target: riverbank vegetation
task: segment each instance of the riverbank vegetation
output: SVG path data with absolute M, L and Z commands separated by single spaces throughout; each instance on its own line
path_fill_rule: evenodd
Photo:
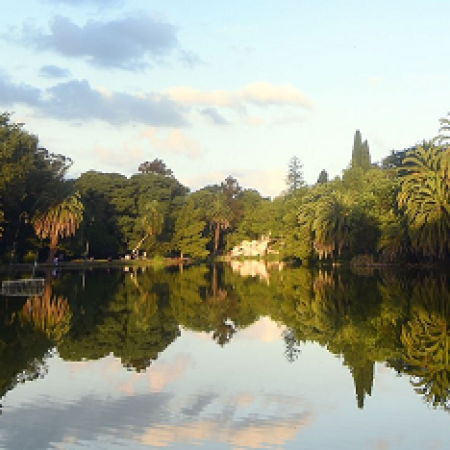
M 394 150 L 380 162 L 372 162 L 368 143 L 356 130 L 353 146 L 349 143 L 349 161 L 341 176 L 330 180 L 324 167 L 314 185 L 305 185 L 301 161 L 296 157 L 292 158 L 288 167 L 285 192 L 272 199 L 264 197 L 256 190 L 242 187 L 236 179 L 229 175 L 220 185 L 207 186 L 194 192 L 183 186 L 162 160 L 146 161 L 139 165 L 137 173 L 129 177 L 117 173 L 87 172 L 74 179 L 68 179 L 67 173 L 72 164 L 71 159 L 40 147 L 38 137 L 25 130 L 22 124 L 14 123 L 8 113 L 0 114 L 0 260 L 6 262 L 51 261 L 56 253 L 69 259 L 93 257 L 103 259 L 123 257 L 129 253 L 137 255 L 202 259 L 228 254 L 233 247 L 244 240 L 270 239 L 270 250 L 282 259 L 291 259 L 310 264 L 320 263 L 333 264 L 348 261 L 364 265 L 379 263 L 448 263 L 450 258 L 450 174 L 449 119 L 441 119 L 441 135 L 405 149 Z

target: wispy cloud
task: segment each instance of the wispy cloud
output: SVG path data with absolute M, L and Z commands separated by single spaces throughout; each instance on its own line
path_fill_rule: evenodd
M 189 157 L 195 159 L 201 157 L 204 151 L 201 145 L 194 139 L 190 137 L 181 130 L 177 129 L 162 130 L 155 128 L 149 128 L 140 135 L 143 142 L 148 141 L 152 149 L 156 150 L 159 153 L 165 154 L 169 153 L 174 154 L 184 154 Z
M 128 174 L 136 173 L 139 164 L 146 160 L 150 160 L 156 158 L 162 158 L 166 159 L 169 155 L 175 155 L 182 156 L 189 159 L 198 159 L 203 155 L 204 151 L 200 144 L 181 130 L 174 129 L 164 130 L 150 127 L 141 132 L 121 145 L 112 147 L 97 143 L 90 154 L 91 159 L 97 166 L 102 167 L 106 170 L 118 171 Z
M 175 87 L 166 91 L 167 95 L 177 102 L 182 104 L 194 106 L 217 107 L 224 107 L 233 109 L 239 111 L 243 111 L 247 105 L 255 105 L 259 107 L 280 106 L 290 106 L 306 108 L 313 108 L 313 102 L 297 88 L 289 85 L 277 85 L 264 81 L 250 84 L 239 90 L 201 90 L 188 87 Z

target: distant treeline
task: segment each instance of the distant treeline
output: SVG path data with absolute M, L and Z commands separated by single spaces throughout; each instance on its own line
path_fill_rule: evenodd
M 225 254 L 242 241 L 269 238 L 271 251 L 283 259 L 294 259 L 305 263 L 351 261 L 361 264 L 381 262 L 446 263 L 450 258 L 450 174 L 449 119 L 441 119 L 441 135 L 407 149 L 395 151 L 378 163 L 372 163 L 368 141 L 363 141 L 360 131 L 355 132 L 353 147 L 349 144 L 349 162 L 341 177 L 330 180 L 325 169 L 319 174 L 316 184 L 309 186 L 304 183 L 301 160 L 294 156 L 288 166 L 285 192 L 273 199 L 263 197 L 257 190 L 241 187 L 236 179 L 229 175 L 220 185 L 207 186 L 194 192 L 182 185 L 161 159 L 141 163 L 136 174 L 130 177 L 116 173 L 86 172 L 76 179 L 67 179 L 67 172 L 72 163 L 72 159 L 40 147 L 37 136 L 25 131 L 22 124 L 12 123 L 10 113 L 0 114 L 0 257 L 3 262 L 41 261 L 62 253 L 67 258 L 115 258 L 129 253 L 201 259 Z

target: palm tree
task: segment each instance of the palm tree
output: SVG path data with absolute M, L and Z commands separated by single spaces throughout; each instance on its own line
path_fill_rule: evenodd
M 423 145 L 417 147 L 404 161 L 403 173 L 400 179 L 401 187 L 398 197 L 398 204 L 404 211 L 408 224 L 410 237 L 413 248 L 424 255 L 433 258 L 443 259 L 450 254 L 450 148 L 437 146 L 432 142 L 424 142 Z
M 331 256 L 333 260 L 338 257 L 348 242 L 349 234 L 349 211 L 343 200 L 337 196 L 331 196 L 323 200 L 319 206 L 319 210 L 312 227 L 315 236 L 314 243 L 314 247 L 320 259 L 325 259 Z
M 385 261 L 393 261 L 400 255 L 406 254 L 410 246 L 407 227 L 404 219 L 398 215 L 395 211 L 391 209 L 380 219 L 381 225 L 381 234 L 378 245 L 378 250 L 380 250 Z
M 19 315 L 20 321 L 24 324 L 30 324 L 34 329 L 42 332 L 50 339 L 57 343 L 61 343 L 64 337 L 70 329 L 72 314 L 68 300 L 61 296 L 52 295 L 52 288 L 51 283 L 47 280 L 46 286 L 43 296 L 35 296 L 28 298 Z
M 446 408 L 450 406 L 450 297 L 446 278 L 442 278 L 437 281 L 433 279 L 426 279 L 414 289 L 411 296 L 412 310 L 411 318 L 402 328 L 401 340 L 404 347 L 404 363 L 408 373 L 413 376 L 412 383 L 417 393 L 422 394 L 427 402 L 435 406 L 442 406 Z
M 77 192 L 60 201 L 53 203 L 43 211 L 38 210 L 32 219 L 32 223 L 35 229 L 36 234 L 42 239 L 50 239 L 50 248 L 48 260 L 49 262 L 53 261 L 54 256 L 57 249 L 60 238 L 68 237 L 75 234 L 83 219 L 84 207 L 80 199 L 80 194 Z

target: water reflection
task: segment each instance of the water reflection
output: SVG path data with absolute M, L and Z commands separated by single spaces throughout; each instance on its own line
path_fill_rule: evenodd
M 186 373 L 195 365 L 186 353 L 171 363 L 159 360 L 183 334 L 190 332 L 222 347 L 232 346 L 234 340 L 264 318 L 278 324 L 279 337 L 284 344 L 284 356 L 293 366 L 302 364 L 305 350 L 312 342 L 339 357 L 353 379 L 356 405 L 362 410 L 371 395 L 378 395 L 374 386 L 377 364 L 381 363 L 401 375 L 410 377 L 412 388 L 429 406 L 449 410 L 450 348 L 450 295 L 449 278 L 442 274 L 398 274 L 383 272 L 361 276 L 343 272 L 310 271 L 303 269 L 269 270 L 266 276 L 243 277 L 233 266 L 198 266 L 183 270 L 145 271 L 138 270 L 63 274 L 55 280 L 48 276 L 44 296 L 1 303 L 0 348 L 1 379 L 0 393 L 2 397 L 20 383 L 49 376 L 48 362 L 55 350 L 64 363 L 88 363 L 112 358 L 137 377 L 144 374 L 153 394 L 136 396 L 136 386 L 126 384 L 119 391 L 130 396 L 102 406 L 84 398 L 70 408 L 70 413 L 89 418 L 89 408 L 111 408 L 102 412 L 105 418 L 126 405 L 120 402 L 133 401 L 135 411 L 155 411 L 155 416 L 141 412 L 148 425 L 138 438 L 130 431 L 139 421 L 138 415 L 130 417 L 122 432 L 144 445 L 162 446 L 168 443 L 214 439 L 236 446 L 258 447 L 282 444 L 297 434 L 296 429 L 311 422 L 313 411 L 299 407 L 303 400 L 296 399 L 291 410 L 286 406 L 295 396 L 274 398 L 270 415 L 257 415 L 259 401 L 270 402 L 266 397 L 242 392 L 222 403 L 215 403 L 214 393 L 203 390 L 196 398 L 185 394 L 182 406 L 174 404 L 175 398 L 168 394 L 166 387 L 184 378 Z M 222 367 L 219 352 L 216 360 L 201 373 L 234 369 Z M 165 410 L 171 418 L 176 410 L 179 417 L 167 424 Z M 67 436 L 55 436 L 53 442 L 64 442 Z M 58 420 L 73 420 L 59 411 Z M 32 415 L 38 413 L 30 406 L 26 413 Z M 48 416 L 56 415 L 49 404 Z M 73 434 L 81 435 L 82 425 Z

